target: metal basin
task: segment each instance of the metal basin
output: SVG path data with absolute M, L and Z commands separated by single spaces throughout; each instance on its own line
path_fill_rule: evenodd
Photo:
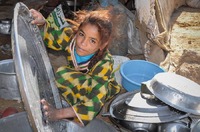
M 8 60 L 4 60 L 0 61 L 0 98 L 12 100 L 21 100 L 21 96 L 19 91 L 18 84 L 16 79 L 16 75 L 14 67 L 14 63 L 12 59 L 6 59 Z
M 153 79 L 149 81 L 145 82 L 146 88 L 156 97 L 160 100 L 172 107 L 179 110 L 184 112 L 189 113 L 196 115 L 200 115 L 200 85 L 182 76 L 178 75 L 174 73 L 157 73 L 159 74 L 155 75 Z
M 54 80 L 55 80 L 53 72 L 43 41 L 39 29 L 36 25 L 30 24 L 33 19 L 31 15 L 27 6 L 20 2 L 16 4 L 14 10 L 14 14 L 13 21 L 11 38 L 12 42 L 13 60 L 14 60 L 15 68 L 16 73 L 20 91 L 25 108 L 29 118 L 29 120 L 34 131 L 61 131 L 65 129 L 65 123 L 59 122 L 47 122 L 43 116 L 41 109 L 41 105 L 40 100 L 44 98 L 46 100 L 53 106 L 57 108 L 61 108 L 61 103 L 58 91 L 55 84 Z

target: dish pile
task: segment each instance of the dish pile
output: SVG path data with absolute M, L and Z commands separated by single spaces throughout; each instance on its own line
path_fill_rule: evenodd
M 198 131 L 200 130 L 193 130 L 194 124 L 198 124 L 194 121 L 200 117 L 200 85 L 182 76 L 172 73 L 163 72 L 157 74 L 150 80 L 142 83 L 141 90 L 137 90 L 125 93 L 118 96 L 111 102 L 109 112 L 111 119 L 119 123 L 123 127 L 132 131 L 136 131 L 155 132 L 155 131 L 162 132 L 164 131 L 189 132 L 192 130 L 192 132 Z M 194 127 L 199 129 L 200 127 Z

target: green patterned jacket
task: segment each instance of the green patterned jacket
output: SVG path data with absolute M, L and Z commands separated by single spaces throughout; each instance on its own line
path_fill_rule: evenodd
M 47 23 L 44 29 L 43 37 L 45 45 L 49 48 L 56 50 L 65 50 L 67 54 L 67 58 L 69 62 L 66 66 L 63 66 L 58 69 L 55 74 L 56 79 L 56 83 L 60 93 L 69 104 L 71 105 L 75 112 L 79 121 L 84 125 L 87 125 L 90 121 L 94 119 L 101 110 L 106 101 L 110 99 L 120 91 L 121 87 L 115 80 L 114 76 L 113 67 L 114 62 L 111 54 L 107 51 L 105 55 L 102 60 L 98 61 L 90 70 L 89 68 L 87 73 L 80 72 L 80 68 L 81 69 L 87 68 L 89 62 L 82 65 L 78 65 L 75 60 L 74 53 L 73 55 L 74 43 L 70 41 L 72 41 L 73 33 L 71 27 L 65 27 L 61 29 L 57 28 L 55 24 L 51 22 L 51 19 L 47 19 Z

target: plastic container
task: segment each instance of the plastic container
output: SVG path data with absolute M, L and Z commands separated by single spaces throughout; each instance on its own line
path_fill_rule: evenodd
M 135 90 L 140 89 L 141 85 L 141 83 L 149 80 L 153 78 L 157 73 L 164 72 L 164 70 L 158 65 L 154 63 L 148 61 L 142 60 L 130 60 L 128 61 L 123 63 L 120 68 L 120 73 L 122 77 L 122 85 L 127 91 L 131 91 Z

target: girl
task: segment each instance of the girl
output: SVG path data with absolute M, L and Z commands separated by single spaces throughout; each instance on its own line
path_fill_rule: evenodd
M 53 22 L 49 19 L 45 20 L 43 16 L 40 13 L 33 9 L 30 10 L 34 19 L 31 24 L 36 24 L 44 27 L 44 31 L 43 36 L 45 45 L 49 48 L 56 50 L 65 50 L 67 54 L 66 55 L 68 62 L 66 65 L 59 68 L 58 69 L 55 74 L 56 84 L 62 97 L 70 104 L 70 107 L 60 109 L 56 109 L 52 107 L 49 103 L 44 100 L 40 100 L 46 113 L 44 113 L 48 118 L 48 119 L 53 121 L 62 119 L 73 118 L 84 126 L 94 119 L 101 110 L 106 101 L 110 99 L 120 91 L 121 86 L 115 81 L 113 69 L 113 64 L 114 62 L 111 55 L 108 50 L 109 43 L 111 38 L 112 29 L 111 16 L 109 10 L 86 11 L 81 11 L 77 12 L 74 21 L 69 21 L 75 25 L 73 28 L 71 26 L 58 29 Z

